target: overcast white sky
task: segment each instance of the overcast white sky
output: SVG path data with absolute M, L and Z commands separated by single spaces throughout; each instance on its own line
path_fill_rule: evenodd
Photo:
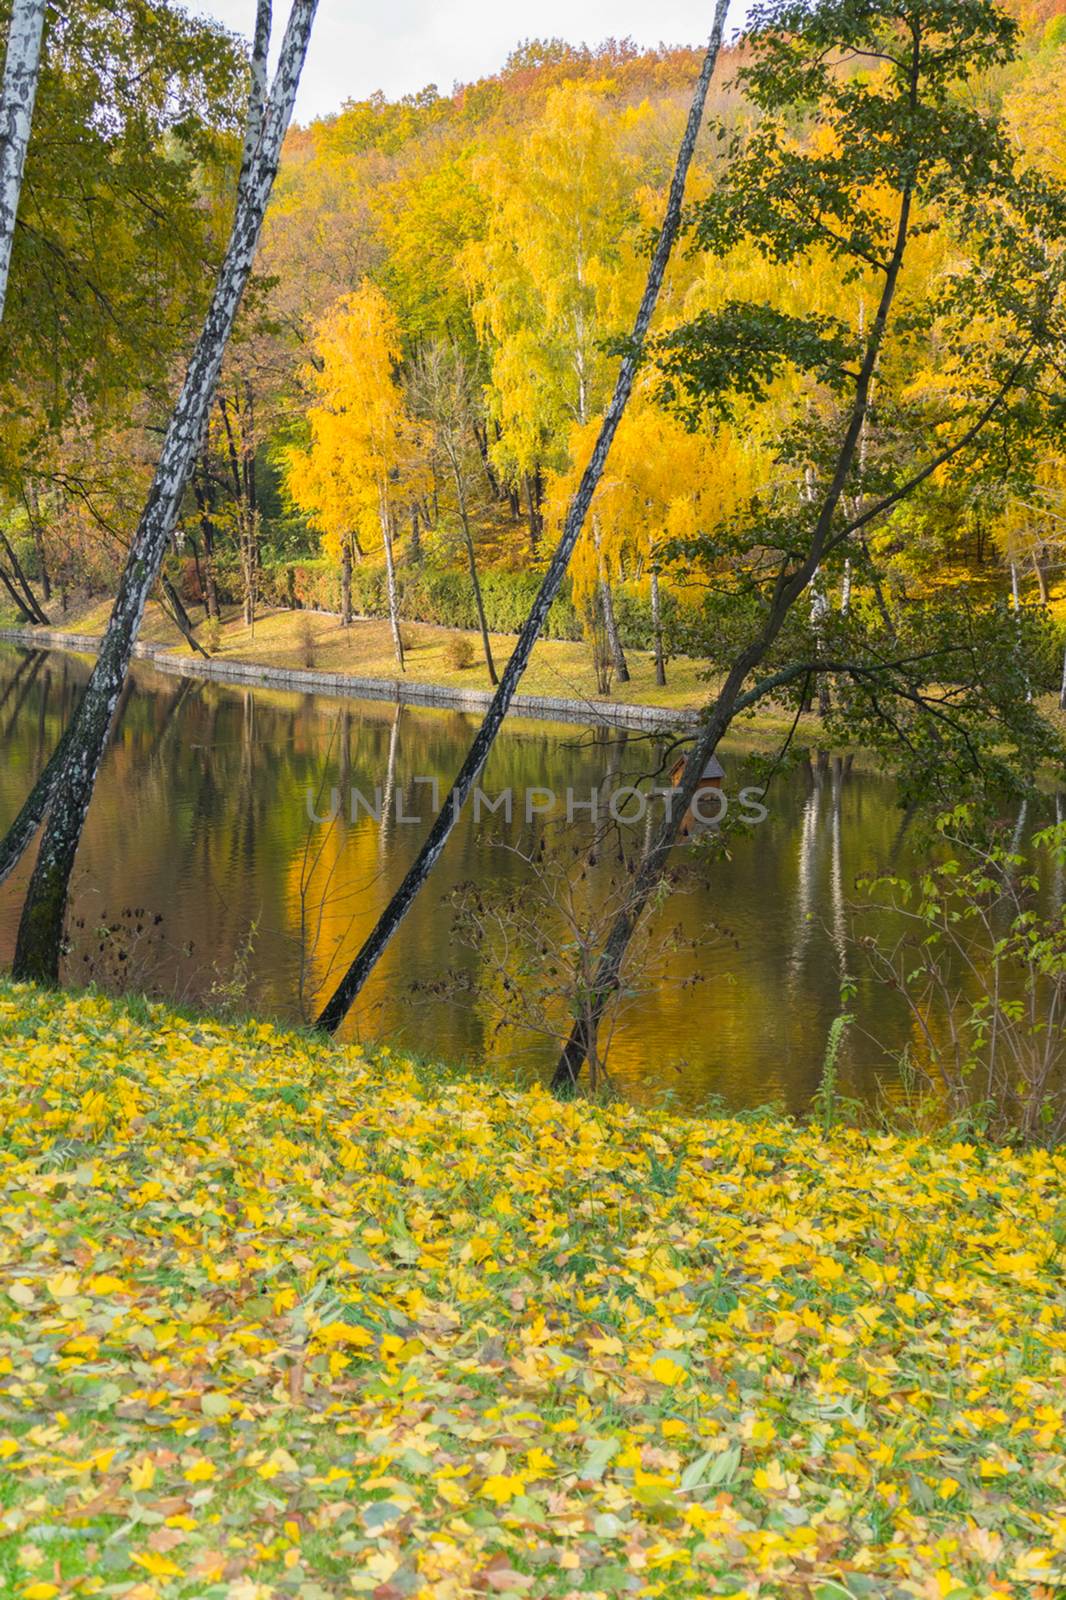
M 467 81 L 497 70 L 517 43 L 529 37 L 561 37 L 572 43 L 597 43 L 608 37 L 631 37 L 643 45 L 703 43 L 710 29 L 714 0 L 586 0 L 321 0 L 297 106 L 297 117 L 301 122 L 338 108 L 346 98 L 361 99 L 380 88 L 391 98 L 434 83 L 445 93 L 458 81 Z M 213 16 L 245 36 L 251 31 L 256 0 L 190 0 L 190 10 Z M 280 38 L 288 12 L 288 0 L 274 0 L 276 38 Z M 743 18 L 744 0 L 734 0 L 729 19 L 730 29 Z

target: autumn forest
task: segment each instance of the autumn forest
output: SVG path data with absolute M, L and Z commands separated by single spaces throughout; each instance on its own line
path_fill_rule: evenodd
M 203 16 L 169 0 L 0 0 L 0 1598 L 147 1600 L 1050 1600 L 1066 1591 L 1066 1296 L 1066 0 L 663 0 L 664 44 L 636 0 L 393 0 L 245 0 L 215 0 Z

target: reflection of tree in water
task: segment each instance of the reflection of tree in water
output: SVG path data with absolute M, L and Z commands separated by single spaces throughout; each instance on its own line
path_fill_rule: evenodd
M 793 939 L 789 963 L 789 988 L 794 993 L 800 987 L 805 956 L 812 935 L 817 865 L 816 856 L 819 838 L 825 775 L 828 759 L 824 752 L 816 752 L 805 768 L 810 787 L 803 809 L 799 840 Z

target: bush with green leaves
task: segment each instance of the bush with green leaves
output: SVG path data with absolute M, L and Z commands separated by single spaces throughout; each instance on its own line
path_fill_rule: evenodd
M 401 566 L 398 573 L 400 611 L 405 620 L 474 631 L 479 625 L 468 571 L 426 564 Z M 264 604 L 286 608 L 294 599 L 302 608 L 340 612 L 340 570 L 329 561 L 308 559 L 265 567 L 261 577 L 260 594 Z M 529 614 L 541 580 L 537 573 L 489 569 L 479 575 L 487 622 L 491 633 L 518 634 Z M 651 609 L 646 587 L 637 583 L 621 583 L 615 590 L 616 617 L 623 642 L 628 648 L 651 649 L 653 641 Z M 355 564 L 352 574 L 352 605 L 356 615 L 387 618 L 388 608 L 384 566 L 370 560 Z M 545 638 L 577 641 L 586 636 L 567 581 L 549 614 L 543 633 Z M 676 653 L 684 620 L 695 605 L 664 586 L 662 593 L 663 627 L 669 653 Z
M 999 1140 L 1054 1145 L 1066 1137 L 1066 923 L 1062 900 L 1066 855 L 1066 823 L 1034 835 L 1031 859 L 1001 837 L 984 840 L 973 832 L 971 811 L 962 807 L 937 821 L 947 852 L 916 879 L 886 876 L 865 884 L 868 910 L 897 930 L 893 938 L 865 933 L 859 941 L 875 979 L 899 992 L 911 1017 L 913 1042 L 901 1062 L 907 1082 L 917 1079 L 932 1107 L 951 1119 L 967 1120 L 982 1134 Z

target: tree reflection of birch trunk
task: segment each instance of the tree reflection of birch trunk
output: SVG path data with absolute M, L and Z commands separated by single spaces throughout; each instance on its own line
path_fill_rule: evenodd
M 833 941 L 837 952 L 839 973 L 842 984 L 846 978 L 848 963 L 847 927 L 843 883 L 842 850 L 842 794 L 844 782 L 843 760 L 838 756 L 833 758 L 831 786 L 831 867 L 830 881 L 832 913 Z
M 820 751 L 809 767 L 811 787 L 804 809 L 800 833 L 798 861 L 795 926 L 789 968 L 790 987 L 794 987 L 799 979 L 810 934 L 814 900 L 815 860 L 819 823 L 824 785 L 824 755 Z
M 396 784 L 396 768 L 400 725 L 403 709 L 402 703 L 397 702 L 390 735 L 386 775 L 382 804 L 380 828 L 380 843 L 382 859 L 386 856 L 390 839 Z

